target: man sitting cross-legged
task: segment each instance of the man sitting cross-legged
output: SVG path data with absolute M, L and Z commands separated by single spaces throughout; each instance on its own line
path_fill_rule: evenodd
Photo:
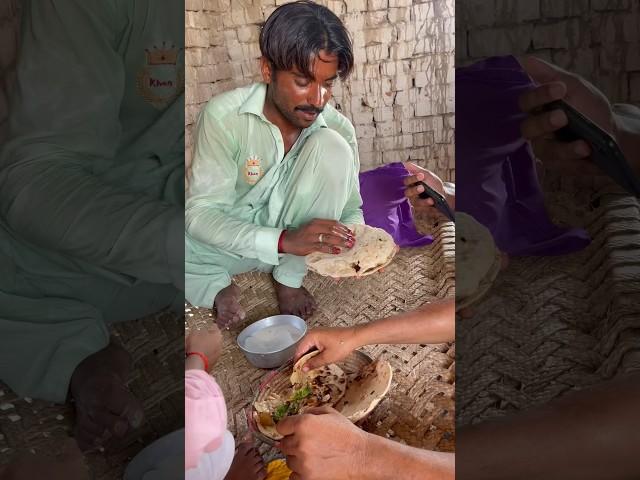
M 254 270 L 271 272 L 275 281 L 280 311 L 308 318 L 316 308 L 313 297 L 301 286 L 307 271 L 304 256 L 317 251 L 336 254 L 354 245 L 353 232 L 344 225 L 364 223 L 358 181 L 359 164 L 355 130 L 351 123 L 329 103 L 335 80 L 347 78 L 353 66 L 352 46 L 344 25 L 329 9 L 311 2 L 302 1 L 284 5 L 275 10 L 265 23 L 260 36 L 262 82 L 218 95 L 209 101 L 198 119 L 192 170 L 186 204 L 186 252 L 185 275 L 187 300 L 196 306 L 215 307 L 219 325 L 228 326 L 243 319 L 245 314 L 239 303 L 239 288 L 232 283 L 232 276 Z

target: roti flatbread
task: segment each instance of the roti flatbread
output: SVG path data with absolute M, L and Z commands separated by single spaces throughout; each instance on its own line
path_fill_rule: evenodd
M 309 359 L 321 352 L 314 351 L 300 358 L 294 366 L 290 379 L 292 387 L 281 395 L 273 395 L 262 401 L 255 402 L 253 416 L 259 430 L 268 437 L 277 440 L 282 438 L 275 426 L 281 419 L 287 416 L 303 413 L 311 408 L 328 405 L 333 406 L 345 395 L 347 379 L 345 373 L 339 366 L 332 364 L 305 372 L 301 369 Z
M 379 359 L 366 367 L 358 376 L 354 381 L 349 384 L 345 393 L 341 400 L 334 406 L 338 411 L 354 423 L 366 417 L 380 402 L 388 392 L 391 386 L 392 374 L 392 368 L 389 362 Z
M 365 225 L 348 225 L 355 235 L 355 242 L 353 248 L 344 250 L 339 254 L 330 254 L 318 252 L 307 255 L 306 262 L 309 269 L 321 275 L 337 278 L 348 277 L 359 277 L 373 274 L 390 263 L 399 249 L 390 234 L 382 229 Z
M 388 392 L 392 378 L 392 368 L 388 362 L 379 359 L 365 367 L 350 382 L 345 373 L 338 365 L 332 364 L 305 372 L 301 369 L 307 361 L 321 352 L 315 351 L 302 357 L 296 362 L 289 380 L 293 386 L 280 394 L 272 394 L 263 400 L 254 402 L 253 417 L 257 427 L 262 434 L 274 440 L 279 440 L 283 437 L 277 432 L 276 425 L 281 418 L 284 406 L 294 398 L 301 397 L 300 392 L 307 394 L 294 413 L 287 414 L 303 413 L 310 408 L 326 405 L 332 406 L 354 423 L 364 418 L 375 408 Z
M 334 406 L 344 395 L 346 390 L 347 380 L 345 372 L 337 365 L 331 364 L 305 372 L 302 369 L 308 360 L 321 352 L 313 351 L 301 357 L 295 365 L 290 380 L 294 389 L 298 389 L 308 386 L 311 388 L 311 394 L 305 401 L 304 405 L 300 408 L 299 413 L 302 413 L 310 408 L 327 405 Z
M 253 417 L 256 425 L 262 434 L 275 440 L 283 439 L 283 436 L 276 430 L 276 423 L 273 418 L 273 414 L 279 406 L 285 403 L 289 395 L 285 398 L 278 395 L 272 395 L 265 400 L 254 403 Z
M 478 222 L 470 215 L 459 212 L 456 217 L 456 262 L 460 268 L 456 277 L 456 310 L 463 308 L 476 301 L 489 290 L 500 269 L 501 255 L 495 244 L 492 236 L 488 229 Z

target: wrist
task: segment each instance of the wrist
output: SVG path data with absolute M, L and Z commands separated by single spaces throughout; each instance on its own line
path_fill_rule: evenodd
M 279 238 L 278 245 L 278 252 L 284 254 L 288 253 L 290 251 L 289 246 L 290 248 L 290 241 L 289 243 L 290 235 L 290 231 L 286 229 L 284 229 L 281 234 Z
M 204 363 L 199 357 L 195 356 L 190 356 L 185 359 L 185 370 L 204 370 Z
M 384 448 L 384 444 L 380 449 L 380 442 L 383 438 L 371 433 L 363 432 L 365 434 L 363 438 L 364 443 L 362 463 L 362 466 L 359 478 L 366 478 L 370 480 L 380 480 L 389 478 L 389 476 L 398 473 L 388 471 L 389 464 L 387 461 L 387 449 Z
M 199 352 L 187 352 L 185 360 L 185 370 L 193 369 L 197 369 L 207 371 L 209 366 L 207 356 Z
M 346 341 L 353 351 L 363 346 L 373 343 L 370 338 L 370 329 L 369 324 L 361 324 L 352 327 L 348 327 L 348 331 L 346 337 Z
M 287 231 L 286 229 L 283 229 L 279 236 L 277 249 L 279 254 L 284 253 L 285 253 L 284 241 Z

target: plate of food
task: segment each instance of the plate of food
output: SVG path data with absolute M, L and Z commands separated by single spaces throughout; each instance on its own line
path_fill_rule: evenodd
M 304 372 L 302 368 L 307 361 L 320 352 L 314 351 L 300 358 L 294 365 L 292 361 L 267 376 L 260 386 L 248 413 L 249 427 L 256 437 L 268 444 L 273 445 L 283 437 L 277 431 L 276 425 L 286 417 L 304 413 L 313 407 L 330 406 L 355 423 L 366 418 L 388 393 L 392 379 L 392 367 L 386 360 L 380 359 L 374 360 L 361 351 L 354 351 L 346 359 L 341 362 Z
M 354 277 L 360 277 L 372 274 L 389 265 L 399 249 L 392 236 L 383 229 L 366 225 L 347 225 L 354 232 L 355 240 L 354 246 L 350 249 L 345 249 L 339 254 L 333 254 L 318 252 L 313 253 L 306 256 L 306 263 L 309 269 L 321 275 L 335 278 Z

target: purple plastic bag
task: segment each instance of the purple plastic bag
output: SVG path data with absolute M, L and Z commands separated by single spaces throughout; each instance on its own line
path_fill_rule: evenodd
M 456 209 L 472 216 L 491 231 L 498 249 L 511 255 L 562 255 L 580 250 L 591 242 L 585 230 L 560 228 L 552 223 L 544 206 L 543 195 L 537 176 L 534 156 L 530 146 L 521 136 L 520 125 L 525 116 L 519 109 L 518 96 L 535 85 L 513 56 L 491 58 L 456 70 Z
M 360 173 L 359 177 L 365 223 L 371 226 L 381 228 L 390 233 L 399 247 L 417 247 L 433 243 L 433 237 L 429 235 L 423 235 L 417 232 L 413 219 L 410 203 L 404 194 L 405 188 L 403 180 L 409 173 L 401 162 L 386 165 L 370 171 Z

